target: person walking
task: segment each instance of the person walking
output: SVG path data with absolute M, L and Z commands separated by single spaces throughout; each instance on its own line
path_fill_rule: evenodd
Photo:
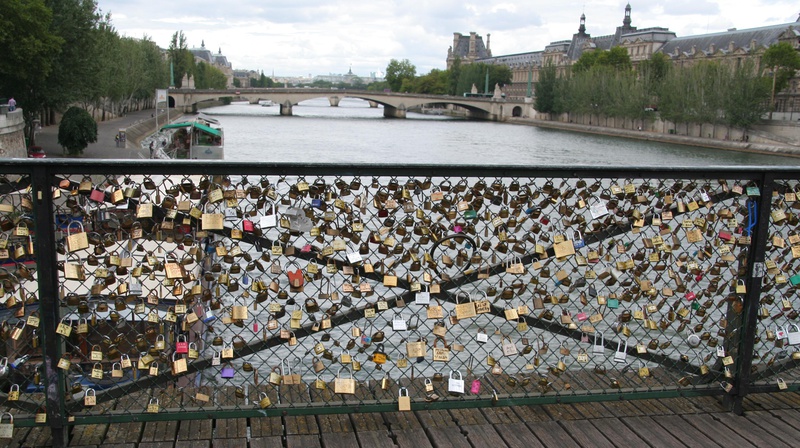
M 8 111 L 10 112 L 15 110 L 16 108 L 16 102 L 14 98 L 12 96 L 8 101 Z

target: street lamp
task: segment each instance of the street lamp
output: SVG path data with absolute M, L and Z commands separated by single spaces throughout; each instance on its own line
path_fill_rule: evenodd
M 775 94 L 776 82 L 777 66 L 773 68 L 773 76 L 771 94 L 771 99 L 770 103 L 769 116 L 768 115 L 769 120 L 772 120 L 773 115 L 773 111 L 775 108 Z

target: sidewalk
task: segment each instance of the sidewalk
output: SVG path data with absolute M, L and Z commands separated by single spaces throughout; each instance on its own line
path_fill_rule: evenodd
M 145 135 L 156 131 L 156 125 L 153 108 L 144 110 L 132 112 L 122 117 L 98 123 L 98 134 L 97 142 L 90 144 L 79 158 L 86 159 L 149 159 L 148 150 L 142 150 L 138 143 Z M 45 127 L 36 135 L 36 144 L 44 149 L 48 158 L 64 158 L 65 156 L 61 147 L 58 143 L 58 124 Z M 120 128 L 128 129 L 126 147 L 116 147 L 115 137 Z M 162 113 L 159 117 L 159 125 L 163 126 L 166 122 L 166 114 Z M 170 111 L 171 119 L 180 114 L 176 111 Z M 131 128 L 138 124 L 136 133 Z

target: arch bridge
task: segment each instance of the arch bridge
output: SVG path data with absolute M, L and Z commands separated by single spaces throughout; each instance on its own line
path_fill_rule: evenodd
M 244 88 L 223 90 L 169 89 L 170 105 L 187 112 L 196 110 L 198 103 L 229 97 L 236 101 L 249 101 L 252 105 L 264 100 L 269 100 L 280 106 L 280 115 L 292 116 L 292 107 L 302 101 L 324 97 L 328 98 L 331 106 L 338 106 L 340 100 L 345 97 L 362 99 L 384 106 L 384 117 L 397 118 L 405 118 L 407 110 L 417 107 L 440 105 L 454 105 L 466 109 L 468 118 L 496 121 L 504 121 L 509 118 L 532 113 L 532 110 L 524 111 L 531 106 L 523 102 L 503 99 L 416 94 L 389 92 L 375 92 L 359 90 L 324 89 L 310 88 Z

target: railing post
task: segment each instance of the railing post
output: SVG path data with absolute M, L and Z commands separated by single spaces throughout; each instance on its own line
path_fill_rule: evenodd
M 52 180 L 48 167 L 34 167 L 31 180 L 36 234 L 36 255 L 39 294 L 40 314 L 42 322 L 42 345 L 44 349 L 43 360 L 44 366 L 42 374 L 45 385 L 47 420 L 52 432 L 52 447 L 65 447 L 68 441 L 65 411 L 65 384 L 63 371 L 57 367 L 62 351 L 62 341 L 54 331 L 60 320 L 56 247 L 54 231 L 55 227 L 52 194 Z
M 750 198 L 757 201 L 757 218 L 755 229 L 751 231 L 751 242 L 747 260 L 747 277 L 745 281 L 747 289 L 743 313 L 744 317 L 742 323 L 736 376 L 734 380 L 734 395 L 726 397 L 732 411 L 738 415 L 743 415 L 743 399 L 747 395 L 750 384 L 751 368 L 753 364 L 754 347 L 758 320 L 762 280 L 766 273 L 765 264 L 765 258 L 770 220 L 772 196 L 774 189 L 774 177 L 768 173 L 764 173 L 760 187 L 760 196 Z

